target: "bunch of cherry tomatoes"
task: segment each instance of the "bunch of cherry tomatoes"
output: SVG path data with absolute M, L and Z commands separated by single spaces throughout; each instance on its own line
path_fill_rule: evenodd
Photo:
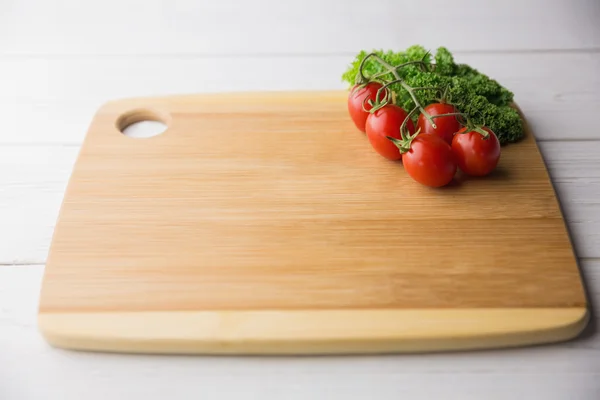
M 410 113 L 391 102 L 391 96 L 386 84 L 375 81 L 355 85 L 351 90 L 348 99 L 348 111 L 355 125 L 366 134 L 373 149 L 382 156 L 390 160 L 401 160 L 406 171 L 417 182 L 432 187 L 445 186 L 453 180 L 458 168 L 465 174 L 473 176 L 485 176 L 496 168 L 501 154 L 500 143 L 493 131 L 484 126 L 474 126 L 469 123 L 463 126 L 459 117 L 463 116 L 454 105 L 442 101 L 422 107 L 419 103 Z M 411 115 L 420 110 L 416 131 Z M 405 86 L 408 91 L 412 89 Z

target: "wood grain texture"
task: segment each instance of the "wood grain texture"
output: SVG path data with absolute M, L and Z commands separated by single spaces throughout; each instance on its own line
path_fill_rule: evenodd
M 4 246 L 0 246 L 0 265 L 45 263 L 62 199 L 80 147 L 47 145 L 36 146 L 18 145 L 0 146 L 0 217 Z M 600 141 L 574 141 L 570 142 L 539 142 L 540 150 L 548 166 L 548 170 L 558 195 L 573 241 L 577 256 L 585 258 L 600 258 L 600 157 Z
M 345 92 L 290 92 L 184 96 L 116 101 L 103 106 L 92 123 L 68 187 L 50 252 L 39 308 L 46 319 L 52 313 L 207 311 L 322 310 L 369 310 L 574 308 L 583 323 L 586 305 L 578 269 L 553 189 L 532 134 L 519 144 L 506 147 L 497 172 L 487 180 L 458 179 L 454 186 L 435 191 L 412 182 L 397 163 L 388 162 L 369 150 L 366 138 L 351 125 L 345 107 Z M 148 115 L 168 123 L 166 133 L 146 140 L 126 138 L 117 129 Z M 489 335 L 485 328 L 472 335 Z M 565 325 L 557 314 L 556 326 Z M 536 329 L 533 324 L 519 331 Z

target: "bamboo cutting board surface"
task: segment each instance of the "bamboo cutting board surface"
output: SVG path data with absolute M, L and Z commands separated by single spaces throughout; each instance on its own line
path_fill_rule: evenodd
M 579 271 L 552 184 L 531 132 L 522 142 L 504 147 L 498 170 L 485 180 L 459 177 L 452 186 L 433 190 L 411 180 L 398 162 L 387 161 L 371 150 L 368 140 L 350 121 L 346 108 L 346 92 L 286 92 L 180 96 L 118 100 L 104 105 L 93 119 L 67 189 L 50 250 L 41 293 L 39 326 L 46 339 L 55 346 L 74 349 L 137 352 L 209 353 L 343 353 L 440 350 L 508 346 L 565 340 L 578 334 L 588 321 L 587 305 Z M 119 130 L 142 119 L 163 120 L 169 127 L 162 135 L 143 139 L 126 138 Z

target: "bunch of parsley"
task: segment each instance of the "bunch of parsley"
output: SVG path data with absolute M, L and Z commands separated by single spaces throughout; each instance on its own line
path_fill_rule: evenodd
M 421 60 L 430 66 L 425 70 L 417 65 L 408 65 L 397 70 L 400 76 L 410 87 L 427 87 L 447 89 L 448 102 L 452 103 L 474 123 L 488 126 L 496 134 L 501 144 L 515 142 L 524 136 L 524 124 L 518 112 L 512 107 L 513 93 L 494 80 L 465 64 L 456 64 L 451 53 L 444 47 L 438 48 L 434 57 L 422 46 L 415 45 L 403 52 L 383 51 L 373 51 L 383 60 L 395 66 L 411 61 Z M 408 111 L 416 107 L 408 92 L 397 84 L 391 84 L 390 89 L 394 95 L 395 103 Z M 351 85 L 355 83 L 361 61 L 371 52 L 361 51 L 355 58 L 342 76 L 343 80 Z M 419 90 L 414 93 L 423 106 L 437 101 L 441 93 L 437 90 Z M 372 58 L 368 58 L 363 67 L 363 74 L 367 77 L 385 71 L 384 67 Z M 390 76 L 385 78 L 394 79 Z

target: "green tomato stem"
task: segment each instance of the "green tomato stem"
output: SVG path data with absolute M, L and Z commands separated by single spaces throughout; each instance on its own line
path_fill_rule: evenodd
M 387 105 L 391 99 L 391 91 L 387 89 L 392 84 L 401 82 L 399 80 L 394 80 L 387 83 L 380 88 L 376 93 L 375 100 L 375 104 L 370 104 L 373 106 L 369 112 L 373 113 Z M 380 101 L 379 99 L 381 95 L 381 92 L 384 92 L 384 94 Z M 364 110 L 364 105 L 363 108 Z
M 456 112 L 458 113 L 449 113 L 439 114 L 432 116 L 432 118 L 436 118 L 450 116 L 464 116 L 465 114 Z
M 411 145 L 413 140 L 418 136 L 420 132 L 418 130 L 415 134 L 407 136 L 408 137 L 403 137 L 403 139 L 399 139 L 388 136 L 385 137 L 392 142 L 399 150 L 401 154 L 404 154 L 410 151 Z
M 449 85 L 446 85 L 444 90 L 440 99 L 440 103 L 448 103 L 449 101 Z
M 400 132 L 401 140 L 393 137 L 387 136 L 385 137 L 392 142 L 399 150 L 401 154 L 403 154 L 409 151 L 411 147 L 411 144 L 414 139 L 421 132 L 418 130 L 411 136 L 406 127 L 407 122 L 415 112 L 419 110 L 419 107 L 414 107 L 404 120 L 400 127 Z
M 416 97 L 412 88 L 402 80 L 395 67 L 384 60 L 373 52 L 364 58 L 363 61 L 368 57 L 372 57 L 386 68 L 392 73 L 400 85 L 408 92 L 412 99 L 415 104 L 431 124 L 434 129 L 437 127 L 432 117 L 424 108 L 420 103 Z M 418 63 L 424 64 L 422 60 Z M 363 76 L 362 73 L 363 72 L 359 73 Z
M 410 135 L 407 129 L 407 123 L 411 118 L 414 113 L 419 109 L 418 107 L 414 107 L 408 114 L 403 121 L 400 127 L 400 134 L 403 139 L 407 140 L 407 139 Z
M 395 67 L 392 66 L 392 69 L 397 71 L 398 70 L 406 66 L 418 64 L 418 65 L 423 66 L 424 62 L 420 60 L 416 60 L 418 61 L 410 61 L 399 65 Z M 374 74 L 369 78 L 371 79 L 375 79 L 388 74 L 393 73 L 390 68 L 388 70 Z
M 430 123 L 434 129 L 438 127 L 437 126 L 433 120 L 432 116 L 424 109 L 416 97 L 412 88 L 404 82 L 400 82 L 401 86 L 408 92 L 412 99 L 415 104 L 424 116 Z
M 370 53 L 372 54 L 367 55 L 363 61 L 368 58 L 371 57 L 373 58 L 382 65 L 386 68 L 388 69 L 387 73 L 392 73 L 397 80 L 401 80 L 401 78 L 398 73 L 396 67 L 395 67 L 384 60 L 375 53 Z
M 359 66 L 358 72 L 355 79 L 355 84 L 358 85 L 362 85 L 367 83 L 368 79 L 364 76 L 363 71 L 364 65 L 369 56 L 370 55 L 368 55 L 364 57 Z
M 471 130 L 477 132 L 482 135 L 483 139 L 486 140 L 488 139 L 490 135 L 488 134 L 490 133 L 485 130 L 481 128 L 483 127 L 477 126 Z

